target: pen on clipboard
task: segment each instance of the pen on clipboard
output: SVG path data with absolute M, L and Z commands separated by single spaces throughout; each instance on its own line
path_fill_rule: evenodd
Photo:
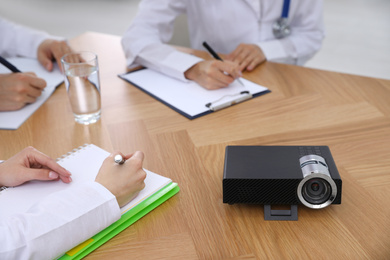
M 0 63 L 2 64 L 14 73 L 17 73 L 22 72 L 12 64 L 5 59 L 1 56 L 0 57 Z
M 212 47 L 208 45 L 207 42 L 203 42 L 203 45 L 214 58 L 218 60 L 223 61 L 221 57 L 211 48 Z M 237 81 L 243 86 L 244 86 L 243 82 L 238 78 L 237 77 Z

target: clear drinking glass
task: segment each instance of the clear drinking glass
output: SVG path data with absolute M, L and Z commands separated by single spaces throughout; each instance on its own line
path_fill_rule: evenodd
M 97 55 L 91 52 L 77 52 L 64 55 L 61 60 L 64 69 L 65 83 L 69 99 L 76 122 L 81 124 L 88 125 L 96 122 L 100 119 L 101 113 L 101 106 L 100 87 L 99 72 L 98 59 Z

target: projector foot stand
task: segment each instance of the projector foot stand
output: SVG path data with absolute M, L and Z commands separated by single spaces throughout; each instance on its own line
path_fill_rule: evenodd
M 281 221 L 279 220 L 286 221 L 297 221 L 298 219 L 298 206 L 296 205 L 291 205 L 290 204 L 291 208 L 290 210 L 273 210 L 271 209 L 271 205 L 264 205 L 264 220 L 276 220 Z

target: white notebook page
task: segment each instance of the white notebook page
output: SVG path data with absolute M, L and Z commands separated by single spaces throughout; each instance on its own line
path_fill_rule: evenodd
M 31 181 L 16 187 L 11 187 L 0 192 L 0 220 L 17 213 L 21 213 L 25 212 L 33 205 L 49 194 L 62 190 L 86 181 L 94 181 L 97 174 L 104 160 L 110 153 L 94 145 L 90 144 L 79 149 L 75 150 L 57 162 L 72 173 L 72 183 L 66 184 L 61 181 L 51 181 L 47 182 L 39 181 Z M 128 204 L 121 208 L 122 214 L 135 206 L 145 199 L 153 194 L 168 184 L 172 182 L 170 179 L 149 171 L 145 169 L 147 176 L 145 180 L 145 188 Z

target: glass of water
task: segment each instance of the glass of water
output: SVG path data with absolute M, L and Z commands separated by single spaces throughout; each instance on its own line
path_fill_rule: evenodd
M 81 124 L 88 125 L 96 122 L 100 119 L 101 113 L 101 106 L 100 87 L 99 72 L 98 59 L 97 55 L 91 52 L 77 52 L 64 55 L 61 59 L 64 71 L 65 79 L 65 83 L 69 99 L 76 122 Z

